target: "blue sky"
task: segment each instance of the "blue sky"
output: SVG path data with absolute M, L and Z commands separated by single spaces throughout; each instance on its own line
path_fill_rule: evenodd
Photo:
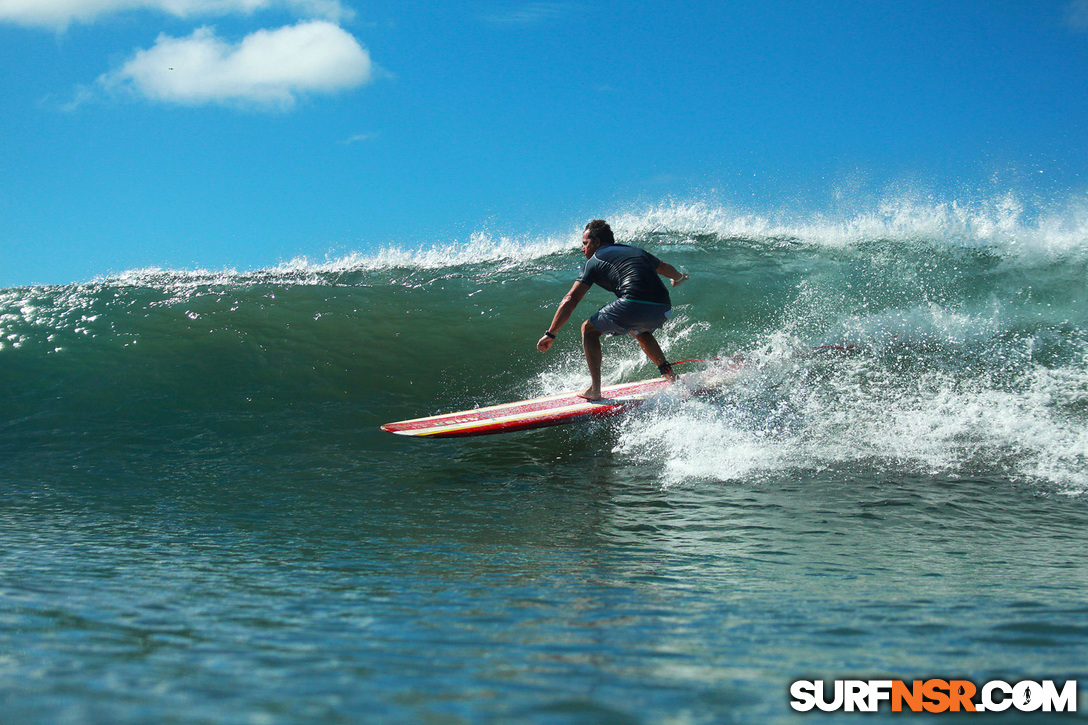
M 299 257 L 321 260 L 390 245 L 410 248 L 467 241 L 474 231 L 525 238 L 571 232 L 590 218 L 674 198 L 717 198 L 743 212 L 822 206 L 843 186 L 911 183 L 952 196 L 1014 191 L 1028 195 L 1083 195 L 1088 189 L 1088 0 L 795 1 L 631 3 L 606 0 L 452 3 L 430 0 L 0 0 L 0 287 L 77 282 L 138 267 L 260 269 Z

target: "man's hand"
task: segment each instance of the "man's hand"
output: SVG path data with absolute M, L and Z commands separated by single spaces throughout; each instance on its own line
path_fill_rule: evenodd
M 543 353 L 547 351 L 551 347 L 554 342 L 554 338 L 547 335 L 541 337 L 536 346 L 539 351 Z
M 689 275 L 681 272 L 671 265 L 665 262 L 661 262 L 655 272 L 660 275 L 670 279 L 673 287 L 677 286 L 688 279 Z

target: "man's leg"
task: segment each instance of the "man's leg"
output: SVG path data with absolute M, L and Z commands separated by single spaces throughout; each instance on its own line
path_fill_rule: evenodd
M 643 351 L 653 364 L 660 368 L 663 365 L 667 364 L 667 360 L 654 336 L 649 332 L 635 333 L 630 333 L 635 337 Z M 664 374 L 670 380 L 675 380 L 674 376 L 671 371 Z
M 579 395 L 589 400 L 601 400 L 601 373 L 602 361 L 601 334 L 588 320 L 582 324 L 582 332 L 583 346 L 591 379 L 591 385 Z

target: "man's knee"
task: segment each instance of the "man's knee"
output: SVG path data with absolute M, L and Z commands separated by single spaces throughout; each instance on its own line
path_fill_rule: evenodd
M 582 330 L 583 340 L 587 337 L 601 337 L 602 333 L 594 326 L 590 320 L 586 320 L 582 325 Z

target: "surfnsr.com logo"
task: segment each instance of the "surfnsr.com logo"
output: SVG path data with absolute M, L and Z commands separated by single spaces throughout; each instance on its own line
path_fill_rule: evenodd
M 797 680 L 790 686 L 791 706 L 795 711 L 806 712 L 816 708 L 822 711 L 877 712 L 883 702 L 889 703 L 892 712 L 1001 712 L 1011 708 L 1023 712 L 1077 712 L 1077 681 L 1068 679 L 1059 689 L 1053 680 L 1033 681 L 1026 680 L 1012 684 L 999 680 L 990 681 L 979 687 L 967 680 L 927 679 L 908 682 L 901 680 L 835 680 L 829 693 L 823 680 Z

